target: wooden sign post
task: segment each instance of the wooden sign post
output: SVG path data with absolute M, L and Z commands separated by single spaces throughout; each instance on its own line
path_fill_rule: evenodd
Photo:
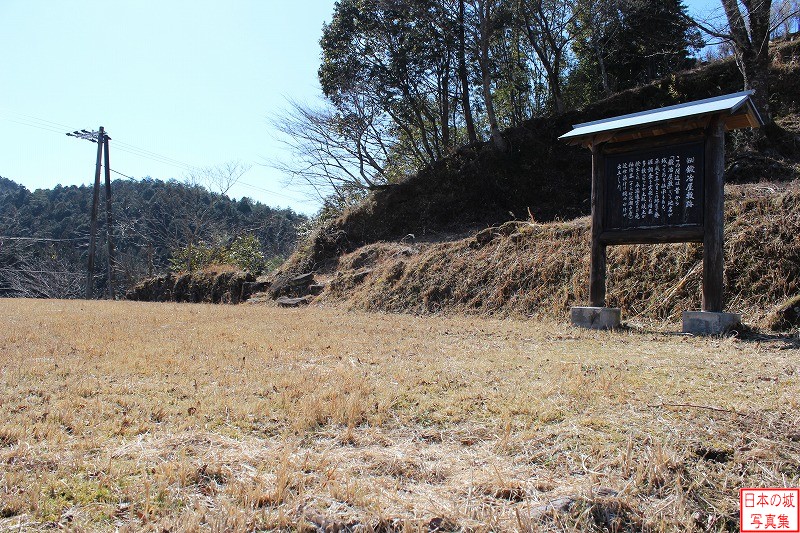
M 741 316 L 723 312 L 724 131 L 744 127 L 759 127 L 762 123 L 748 91 L 574 126 L 573 130 L 560 138 L 570 143 L 582 145 L 592 150 L 591 255 L 589 290 L 590 306 L 572 308 L 572 320 L 575 325 L 596 329 L 614 329 L 621 323 L 621 309 L 606 307 L 606 249 L 608 245 L 690 242 L 703 243 L 703 268 L 702 311 L 683 313 L 683 328 L 685 332 L 710 334 L 722 333 L 738 324 Z

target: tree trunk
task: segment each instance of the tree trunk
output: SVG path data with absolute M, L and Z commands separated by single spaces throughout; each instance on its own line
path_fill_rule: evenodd
M 491 77 L 488 68 L 482 68 L 482 87 L 487 116 L 489 123 L 491 137 L 497 148 L 501 150 L 505 150 L 505 142 L 499 129 L 493 104 L 493 98 L 491 92 Z
M 603 55 L 599 47 L 596 42 L 593 42 L 593 47 L 597 56 L 598 63 L 600 70 L 600 74 L 601 82 L 605 97 L 611 96 L 612 92 L 610 86 L 604 60 Z
M 448 53 L 448 58 L 440 74 L 440 80 L 439 87 L 441 131 L 441 137 L 442 151 L 446 153 L 450 148 L 451 143 L 450 138 L 449 120 L 450 108 L 450 91 L 449 87 L 450 77 L 450 59 Z
M 466 46 L 465 39 L 465 0 L 459 0 L 458 31 L 459 35 L 458 54 L 458 68 L 461 87 L 461 100 L 468 137 L 470 143 L 477 143 L 477 137 L 472 114 L 469 91 L 469 83 L 466 65 L 466 55 L 465 50 Z
M 753 100 L 766 124 L 772 123 L 771 112 L 769 106 L 769 44 L 771 0 L 761 0 L 754 2 L 744 2 L 745 11 L 743 15 L 737 0 L 721 0 L 730 28 L 730 34 L 735 50 L 736 60 L 743 77 L 744 89 L 754 89 Z
M 771 122 L 772 120 L 769 102 L 769 57 L 762 57 L 749 51 L 737 58 L 737 63 L 742 74 L 744 83 L 744 90 L 754 90 L 752 98 L 758 110 L 765 122 Z
M 508 150 L 508 144 L 500 131 L 495 112 L 491 87 L 491 78 L 489 52 L 489 45 L 491 37 L 491 24 L 492 16 L 491 7 L 493 0 L 484 0 L 485 13 L 481 13 L 480 23 L 479 63 L 481 71 L 483 96 L 490 128 L 490 135 L 495 146 L 499 151 L 504 152 Z
M 551 82 L 551 89 L 554 105 L 556 112 L 560 114 L 564 112 L 564 104 L 561 87 L 561 80 L 560 75 L 561 71 L 562 53 L 560 49 L 555 49 L 553 59 L 553 72 Z
M 552 39 L 544 39 L 541 32 L 533 27 L 529 19 L 526 17 L 525 22 L 528 39 L 545 71 L 549 87 L 549 91 L 552 102 L 553 108 L 558 114 L 563 113 L 564 107 L 560 79 L 560 66 L 561 56 L 560 51 L 556 49 Z M 553 57 L 551 58 L 541 41 L 549 41 L 552 49 Z

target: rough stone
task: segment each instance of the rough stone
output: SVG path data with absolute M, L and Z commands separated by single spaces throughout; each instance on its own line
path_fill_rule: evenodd
M 683 311 L 682 318 L 683 332 L 698 335 L 722 335 L 733 329 L 741 324 L 741 315 L 732 313 L 700 311 Z
M 276 276 L 268 290 L 273 299 L 277 299 L 281 297 L 286 297 L 295 298 L 305 296 L 309 294 L 309 287 L 314 284 L 314 275 L 312 271 L 301 275 L 280 275 Z
M 772 313 L 769 320 L 769 328 L 778 331 L 788 331 L 794 328 L 800 328 L 800 294 L 779 304 Z
M 312 271 L 308 273 L 303 274 L 293 277 L 287 281 L 289 286 L 295 287 L 306 286 L 312 284 L 314 280 L 314 275 Z
M 374 270 L 365 268 L 356 272 L 352 276 L 352 283 L 357 284 L 362 283 L 366 277 Z
M 325 288 L 325 284 L 320 283 L 311 284 L 308 288 L 310 294 L 313 295 L 319 295 L 323 292 Z
M 573 325 L 588 329 L 615 329 L 620 327 L 621 323 L 621 312 L 620 308 L 597 307 L 573 307 L 571 310 L 571 320 Z
M 360 252 L 352 261 L 351 266 L 354 269 L 359 269 L 370 266 L 375 264 L 379 257 L 379 253 L 376 249 L 372 248 L 365 251 Z
M 230 271 L 219 272 L 207 271 L 181 274 L 168 274 L 148 279 L 141 282 L 127 292 L 126 298 L 130 300 L 161 302 L 169 301 L 197 303 L 203 302 L 210 303 L 228 303 L 235 304 L 245 300 L 250 296 L 256 280 L 255 276 L 249 273 Z
M 306 305 L 309 303 L 309 299 L 306 297 L 291 298 L 285 297 L 281 297 L 276 300 L 277 304 L 282 307 L 298 307 L 302 305 Z
M 254 294 L 267 291 L 271 285 L 269 281 L 257 280 L 253 282 L 247 282 L 243 283 L 242 288 L 243 295 L 244 294 L 250 295 Z

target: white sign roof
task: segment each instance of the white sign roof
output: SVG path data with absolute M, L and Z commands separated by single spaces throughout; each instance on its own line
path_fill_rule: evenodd
M 760 126 L 763 122 L 750 97 L 754 91 L 745 91 L 737 93 L 676 105 L 574 125 L 573 130 L 559 137 L 560 139 L 574 142 L 578 138 L 586 137 L 601 133 L 640 128 L 681 119 L 717 113 L 737 114 L 737 112 L 752 113 L 754 119 Z

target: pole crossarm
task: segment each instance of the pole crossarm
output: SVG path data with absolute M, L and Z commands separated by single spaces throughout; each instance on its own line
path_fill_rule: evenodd
M 107 134 L 107 132 L 94 130 L 95 131 L 90 131 L 84 129 L 80 130 L 76 130 L 72 132 L 67 132 L 66 135 L 68 136 L 86 140 L 96 143 L 100 140 L 111 140 L 111 138 Z M 101 139 L 100 135 L 104 136 Z

